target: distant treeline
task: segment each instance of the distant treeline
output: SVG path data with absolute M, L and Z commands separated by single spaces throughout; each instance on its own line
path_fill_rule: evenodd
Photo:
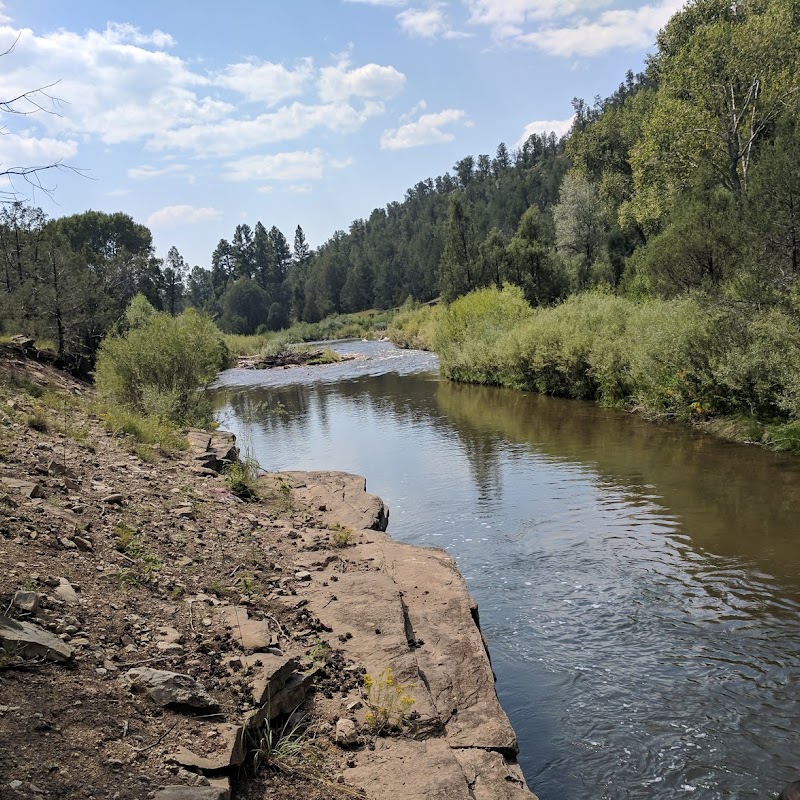
M 736 310 L 776 308 L 797 319 L 800 255 L 800 0 L 691 0 L 659 33 L 656 50 L 641 74 L 628 73 L 618 90 L 605 100 L 573 101 L 576 119 L 568 136 L 533 135 L 515 151 L 501 143 L 494 153 L 462 158 L 445 175 L 420 181 L 403 198 L 352 223 L 312 252 L 299 225 L 291 244 L 277 227 L 241 225 L 209 255 L 208 269 L 188 266 L 174 247 L 164 260 L 154 258 L 149 230 L 122 214 L 91 212 L 48 222 L 39 211 L 15 203 L 0 215 L 0 258 L 3 262 L 0 324 L 53 338 L 61 351 L 90 353 L 136 292 L 142 292 L 155 307 L 175 313 L 189 305 L 210 313 L 228 333 L 281 329 L 293 321 L 315 322 L 333 313 L 395 307 L 410 297 L 423 303 L 440 295 L 447 302 L 481 287 L 517 284 L 531 306 L 549 306 L 594 286 L 634 300 L 692 295 Z

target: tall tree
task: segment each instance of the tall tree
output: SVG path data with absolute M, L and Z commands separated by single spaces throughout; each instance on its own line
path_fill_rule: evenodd
M 181 309 L 181 305 L 185 289 L 185 282 L 188 271 L 188 266 L 176 247 L 172 246 L 168 251 L 162 272 L 164 289 L 164 303 L 166 308 L 172 316 L 176 316 Z
M 447 222 L 445 247 L 440 264 L 440 286 L 443 298 L 448 302 L 482 285 L 477 256 L 477 241 L 471 211 L 462 194 L 456 193 L 450 197 Z

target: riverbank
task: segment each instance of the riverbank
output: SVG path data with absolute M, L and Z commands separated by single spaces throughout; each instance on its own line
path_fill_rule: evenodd
M 130 437 L 114 435 L 90 412 L 93 390 L 47 366 L 4 351 L 0 366 L 3 406 L 0 433 L 0 558 L 11 567 L 0 578 L 4 648 L 0 665 L 0 769 L 13 797 L 58 796 L 189 798 L 288 798 L 531 797 L 515 761 L 516 739 L 498 703 L 475 608 L 451 559 L 444 552 L 401 545 L 383 533 L 388 515 L 383 503 L 365 493 L 363 479 L 332 473 L 268 475 L 257 480 L 258 502 L 242 503 L 219 470 L 233 455 L 230 437 L 190 431 L 186 450 L 131 444 Z M 301 724 L 288 714 L 299 705 L 308 716 Z
M 669 300 L 652 299 L 640 303 L 599 291 L 572 296 L 558 306 L 531 308 L 517 287 L 509 287 L 480 289 L 445 306 L 398 314 L 389 330 L 390 338 L 401 346 L 430 347 L 439 356 L 442 375 L 456 382 L 492 385 L 576 399 L 590 400 L 604 406 L 622 408 L 655 419 L 686 422 L 729 440 L 759 444 L 775 450 L 800 451 L 800 329 L 791 313 L 777 308 L 762 310 L 706 301 L 690 296 Z

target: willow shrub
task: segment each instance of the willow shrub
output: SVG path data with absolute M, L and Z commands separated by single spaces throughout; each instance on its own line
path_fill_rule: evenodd
M 435 338 L 443 373 L 454 380 L 495 384 L 616 405 L 632 405 L 654 414 L 682 418 L 739 415 L 774 423 L 800 419 L 800 328 L 794 318 L 778 310 L 760 311 L 720 305 L 707 305 L 692 297 L 639 303 L 597 291 L 572 296 L 556 307 L 531 309 L 517 290 L 484 289 L 461 298 L 442 311 Z
M 423 350 L 432 350 L 434 346 L 434 337 L 442 307 L 428 305 L 418 306 L 407 301 L 397 312 L 392 319 L 387 329 L 387 336 L 396 345 L 403 348 L 409 348 Z
M 493 287 L 480 289 L 459 298 L 440 311 L 433 339 L 434 348 L 439 356 L 441 368 L 444 374 L 451 379 L 464 382 L 509 385 L 513 383 L 514 375 L 508 372 L 504 354 L 497 345 L 518 326 L 531 318 L 534 313 L 519 287 L 507 285 L 501 290 Z
M 100 346 L 95 372 L 96 386 L 103 397 L 140 413 L 183 423 L 202 422 L 208 417 L 209 405 L 201 389 L 208 385 L 228 362 L 229 354 L 221 333 L 210 319 L 190 309 L 176 318 L 159 312 L 139 327 L 133 328 L 124 334 L 107 337 Z

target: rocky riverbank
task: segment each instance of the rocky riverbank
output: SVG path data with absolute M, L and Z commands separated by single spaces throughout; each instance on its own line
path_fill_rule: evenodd
M 389 514 L 379 499 L 366 494 L 364 479 L 338 473 L 290 473 L 260 477 L 257 502 L 241 502 L 219 471 L 234 455 L 230 437 L 190 431 L 187 451 L 167 453 L 134 447 L 90 413 L 91 389 L 42 364 L 5 350 L 0 360 L 0 571 L 0 791 L 3 798 L 154 798 L 158 800 L 257 798 L 531 798 L 515 760 L 516 738 L 498 702 L 476 609 L 452 560 L 442 551 L 400 545 L 384 533 Z

